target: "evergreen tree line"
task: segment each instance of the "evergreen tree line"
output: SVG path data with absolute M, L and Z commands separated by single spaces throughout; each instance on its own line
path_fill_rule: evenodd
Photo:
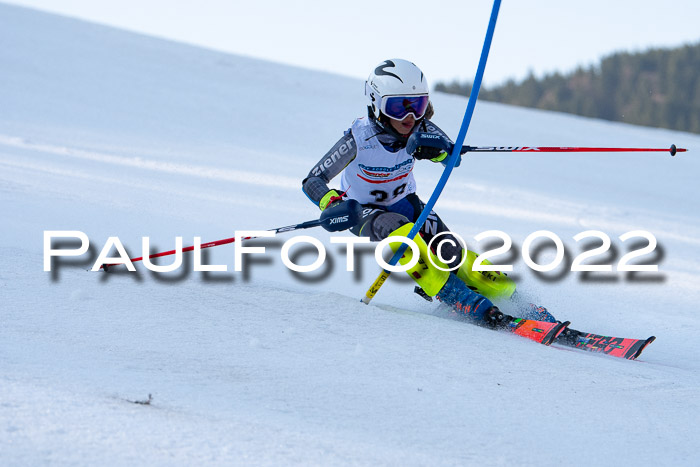
M 700 133 L 700 43 L 669 49 L 653 49 L 639 53 L 615 53 L 602 59 L 600 65 L 587 68 L 580 67 L 573 72 L 563 75 L 557 72 L 538 79 L 532 73 L 520 83 L 510 80 L 503 85 L 492 88 L 482 88 L 479 98 L 509 104 L 571 113 L 584 116 L 649 126 Z M 472 84 L 455 82 L 449 84 L 437 83 L 435 90 L 469 96 Z

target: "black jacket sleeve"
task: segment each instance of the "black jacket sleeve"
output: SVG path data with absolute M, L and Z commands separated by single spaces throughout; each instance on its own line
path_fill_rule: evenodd
M 308 198 L 318 206 L 319 203 L 323 197 L 330 189 L 327 184 L 335 177 L 356 157 L 357 151 L 354 139 L 349 129 L 324 156 L 314 166 L 302 182 L 302 189 Z

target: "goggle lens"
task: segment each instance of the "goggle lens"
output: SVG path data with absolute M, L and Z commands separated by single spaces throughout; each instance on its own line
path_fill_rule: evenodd
M 396 120 L 402 120 L 410 113 L 412 113 L 416 119 L 420 119 L 425 113 L 428 107 L 429 102 L 429 98 L 426 94 L 421 96 L 389 96 L 384 99 L 384 108 L 383 113 L 389 117 Z

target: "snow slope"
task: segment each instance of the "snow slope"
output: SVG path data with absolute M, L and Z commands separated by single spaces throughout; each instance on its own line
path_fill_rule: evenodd
M 558 465 L 575 463 L 696 465 L 700 376 L 696 306 L 700 297 L 700 219 L 696 193 L 700 136 L 479 102 L 467 139 L 473 145 L 683 146 L 691 151 L 673 158 L 665 154 L 471 155 L 454 173 L 435 210 L 476 249 L 484 250 L 472 237 L 488 228 L 506 231 L 518 248 L 532 231 L 547 229 L 560 235 L 571 257 L 582 251 L 571 237 L 587 229 L 603 230 L 616 247 L 613 265 L 629 248 L 616 237 L 629 230 L 649 230 L 659 241 L 658 253 L 644 258 L 660 264 L 659 274 L 623 275 L 533 274 L 515 254 L 512 258 L 520 289 L 580 329 L 631 337 L 658 336 L 637 363 L 545 346 L 467 324 L 445 310 L 410 293 L 413 285 L 395 274 L 368 308 L 358 301 L 379 270 L 370 255 L 363 255 L 358 273 L 345 272 L 343 251 L 321 229 L 304 232 L 325 242 L 334 266 L 300 277 L 292 275 L 279 260 L 280 240 L 264 242 L 269 252 L 243 272 L 233 272 L 233 246 L 209 249 L 208 262 L 228 265 L 227 273 L 193 273 L 191 256 L 176 274 L 154 274 L 137 265 L 138 273 L 86 273 L 109 236 L 118 236 L 133 256 L 141 256 L 141 237 L 150 236 L 154 251 L 173 248 L 176 235 L 190 245 L 195 235 L 207 241 L 233 236 L 234 230 L 262 230 L 313 219 L 318 213 L 300 191 L 300 180 L 364 108 L 362 81 L 208 51 L 0 3 L 0 385 L 0 457 L 5 465 L 52 464 L 303 464 Z M 80 230 L 91 238 L 90 257 L 61 260 L 52 273 L 43 272 L 43 231 Z M 436 93 L 436 122 L 455 137 L 467 100 Z M 427 200 L 441 168 L 424 162 L 416 167 L 420 195 Z

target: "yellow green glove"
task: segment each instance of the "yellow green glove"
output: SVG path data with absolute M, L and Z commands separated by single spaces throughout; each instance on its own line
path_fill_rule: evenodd
M 320 201 L 319 206 L 322 211 L 331 205 L 338 202 L 342 202 L 342 195 L 335 190 L 332 189 L 326 193 Z
M 448 157 L 448 153 L 444 151 L 442 151 L 437 157 L 430 159 L 433 162 L 441 162 L 447 158 Z

